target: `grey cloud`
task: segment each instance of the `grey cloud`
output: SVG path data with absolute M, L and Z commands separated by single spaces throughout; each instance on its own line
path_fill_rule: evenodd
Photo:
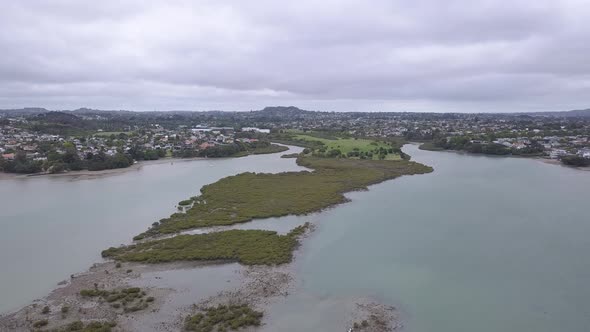
M 115 1 L 85 2 L 70 0 L 40 1 L 31 0 L 6 3 L 0 15 L 0 107 L 43 106 L 55 108 L 82 107 L 144 109 L 255 109 L 270 104 L 292 104 L 329 110 L 503 111 L 568 109 L 588 106 L 590 64 L 587 60 L 590 49 L 586 41 L 590 28 L 590 9 L 583 0 L 549 1 L 516 0 L 512 1 L 467 0 L 365 1 L 342 0 L 281 2 L 273 1 Z

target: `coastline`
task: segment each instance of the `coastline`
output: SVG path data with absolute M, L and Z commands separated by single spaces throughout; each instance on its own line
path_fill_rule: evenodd
M 167 157 L 156 160 L 146 160 L 138 161 L 134 164 L 128 167 L 124 168 L 111 169 L 96 171 L 82 170 L 51 174 L 52 173 L 42 173 L 24 174 L 0 172 L 0 180 L 15 179 L 46 178 L 82 178 L 91 179 L 122 174 L 128 172 L 140 170 L 143 166 L 147 166 L 167 163 L 170 162 L 186 162 L 211 159 L 229 159 L 246 157 L 252 155 L 260 155 L 267 154 L 282 153 L 290 150 L 289 145 L 280 144 L 276 145 L 287 147 L 287 149 L 283 151 L 272 152 L 268 153 L 254 153 L 242 155 L 216 158 L 198 157 L 185 158 Z
M 555 159 L 552 159 L 540 156 L 513 155 L 495 155 L 476 153 L 472 153 L 464 151 L 459 150 L 443 149 L 438 150 L 426 149 L 421 149 L 421 150 L 433 152 L 440 152 L 453 153 L 461 155 L 478 156 L 482 156 L 496 158 L 508 158 L 527 159 L 539 161 L 547 164 L 559 166 L 574 169 L 581 171 L 590 171 L 590 167 L 578 167 L 574 166 L 566 165 Z M 410 144 L 417 145 L 419 146 L 423 144 L 422 142 L 410 142 Z
M 45 178 L 97 178 L 116 175 L 139 170 L 143 167 L 152 165 L 163 164 L 170 162 L 185 162 L 209 159 L 201 157 L 188 158 L 164 158 L 156 160 L 140 161 L 128 167 L 124 168 L 111 169 L 96 171 L 82 170 L 51 174 L 47 173 L 21 174 L 0 172 L 0 180 L 11 179 L 22 179 Z

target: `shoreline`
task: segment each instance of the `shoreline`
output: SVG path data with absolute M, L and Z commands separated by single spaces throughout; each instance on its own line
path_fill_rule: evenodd
M 111 169 L 96 171 L 82 170 L 51 174 L 52 173 L 44 173 L 22 174 L 0 172 L 0 180 L 15 179 L 53 178 L 74 178 L 78 177 L 91 178 L 96 178 L 116 175 L 139 170 L 145 166 L 164 164 L 170 162 L 185 162 L 210 159 L 212 158 L 195 157 L 193 158 L 164 158 L 156 160 L 140 161 L 128 167 L 124 168 Z M 214 159 L 220 159 L 219 157 Z
M 482 156 L 494 158 L 510 158 L 525 159 L 534 160 L 548 164 L 555 165 L 578 170 L 581 171 L 590 171 L 590 166 L 586 167 L 581 167 L 566 165 L 562 163 L 556 159 L 552 159 L 541 156 L 512 155 L 496 155 L 477 153 L 472 153 L 460 150 L 443 149 L 439 150 L 423 149 L 419 149 L 423 151 L 436 152 L 456 153 L 454 154 L 473 156 Z M 418 142 L 410 142 L 410 144 L 421 146 L 424 143 Z
M 15 179 L 49 178 L 86 178 L 91 179 L 122 174 L 128 172 L 140 170 L 143 166 L 147 166 L 167 163 L 168 162 L 186 162 L 202 160 L 216 160 L 240 158 L 250 156 L 270 154 L 281 153 L 289 151 L 290 147 L 288 145 L 278 144 L 277 145 L 288 147 L 283 151 L 272 152 L 268 153 L 250 154 L 239 156 L 234 156 L 214 158 L 200 157 L 183 158 L 171 157 L 166 157 L 156 160 L 142 160 L 128 167 L 124 168 L 111 169 L 96 171 L 82 170 L 65 172 L 52 174 L 50 173 L 41 173 L 25 174 L 0 172 L 0 181 L 4 180 Z

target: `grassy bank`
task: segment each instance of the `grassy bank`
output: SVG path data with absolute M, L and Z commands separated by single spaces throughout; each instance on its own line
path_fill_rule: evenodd
M 275 265 L 291 262 L 293 250 L 297 247 L 299 238 L 310 225 L 307 224 L 296 228 L 286 235 L 278 235 L 275 231 L 252 230 L 233 230 L 203 234 L 189 235 L 180 235 L 170 238 L 140 243 L 128 246 L 108 249 L 102 252 L 102 256 L 121 261 L 129 261 L 151 263 L 158 263 L 176 261 L 211 260 L 235 261 L 247 265 Z
M 176 213 L 167 218 L 155 223 L 149 230 L 135 237 L 136 240 L 155 235 L 173 233 L 193 228 L 242 223 L 258 218 L 278 217 L 288 215 L 300 215 L 314 212 L 345 201 L 344 193 L 350 191 L 364 189 L 369 185 L 398 177 L 402 175 L 428 173 L 433 169 L 418 163 L 402 160 L 394 161 L 300 157 L 296 160 L 300 165 L 313 169 L 313 172 L 287 172 L 275 174 L 245 173 L 224 178 L 212 184 L 204 186 L 193 207 L 185 213 Z

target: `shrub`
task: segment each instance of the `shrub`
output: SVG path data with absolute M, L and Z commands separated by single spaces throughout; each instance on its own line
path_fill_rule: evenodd
M 81 295 L 85 297 L 99 297 L 108 303 L 111 303 L 111 307 L 117 309 L 123 307 L 124 312 L 132 312 L 144 309 L 148 307 L 148 302 L 153 302 L 154 298 L 152 296 L 150 301 L 144 301 L 143 297 L 147 294 L 138 287 L 132 287 L 130 288 L 123 288 L 123 289 L 107 291 L 108 290 L 85 289 L 80 291 Z
M 241 305 L 219 305 L 216 307 L 212 307 L 204 308 L 202 312 L 186 318 L 185 325 L 185 329 L 189 331 L 211 331 L 215 330 L 220 331 L 235 330 L 251 326 L 259 326 L 264 313 L 253 310 L 250 306 L 246 304 Z
M 33 327 L 38 328 L 43 327 L 47 325 L 48 325 L 48 320 L 46 319 L 42 319 L 44 320 L 41 320 L 34 322 Z

